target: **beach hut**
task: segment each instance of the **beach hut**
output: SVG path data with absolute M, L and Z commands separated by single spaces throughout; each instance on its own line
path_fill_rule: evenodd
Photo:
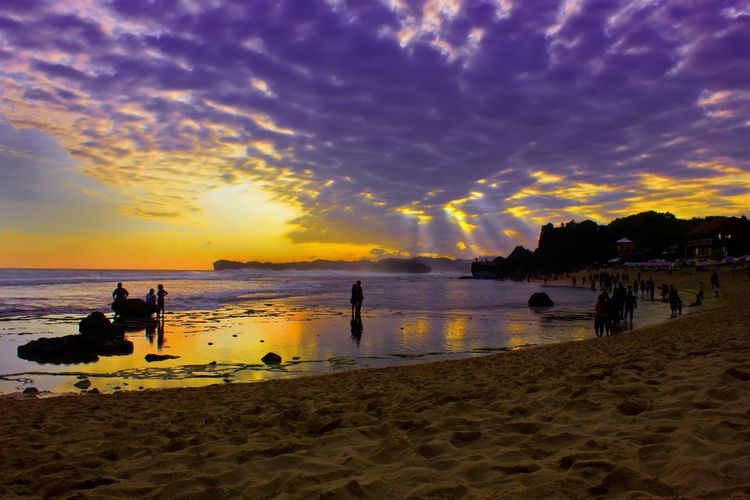
M 636 247 L 635 242 L 627 238 L 624 237 L 616 241 L 617 256 L 621 259 L 631 256 L 635 251 Z

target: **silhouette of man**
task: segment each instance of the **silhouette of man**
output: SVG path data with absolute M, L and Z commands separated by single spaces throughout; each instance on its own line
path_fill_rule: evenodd
M 115 290 L 112 293 L 113 300 L 112 309 L 115 314 L 115 319 L 117 319 L 119 315 L 120 305 L 128 298 L 129 292 L 123 287 L 121 282 L 117 283 Z
M 116 284 L 116 289 L 112 293 L 113 301 L 117 302 L 125 300 L 129 295 L 129 293 L 123 286 L 121 282 Z
M 357 281 L 355 285 L 353 285 L 352 290 L 352 301 L 354 316 L 355 318 L 359 318 L 360 316 L 363 299 L 364 298 L 363 291 L 361 284 L 361 281 Z

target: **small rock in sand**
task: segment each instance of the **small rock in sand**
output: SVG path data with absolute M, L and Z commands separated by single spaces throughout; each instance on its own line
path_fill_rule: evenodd
M 39 393 L 39 391 L 37 388 L 33 387 L 28 387 L 23 390 L 23 394 L 31 395 Z

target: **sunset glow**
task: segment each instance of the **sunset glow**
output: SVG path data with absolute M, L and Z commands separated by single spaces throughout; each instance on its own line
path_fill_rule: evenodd
M 369 258 L 423 254 L 459 257 L 505 254 L 519 243 L 534 248 L 541 224 L 590 218 L 600 222 L 646 210 L 669 211 L 680 217 L 750 214 L 750 63 L 750 12 L 745 1 L 668 2 L 557 0 L 550 2 L 479 0 L 370 0 L 362 2 L 267 0 L 249 2 L 5 0 L 0 11 L 0 267 L 160 268 L 205 269 L 216 259 L 276 261 Z

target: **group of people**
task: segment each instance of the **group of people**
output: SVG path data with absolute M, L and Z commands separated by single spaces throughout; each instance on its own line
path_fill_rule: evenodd
M 156 292 L 152 287 L 145 297 L 145 302 L 149 310 L 156 313 L 157 317 L 164 317 L 165 311 L 165 297 L 168 293 L 162 284 L 158 284 Z M 113 303 L 112 307 L 116 312 L 118 309 L 117 305 L 119 302 L 123 302 L 129 297 L 129 292 L 124 288 L 122 283 L 117 283 L 115 290 L 112 293 Z
M 595 307 L 595 322 L 594 326 L 596 335 L 599 337 L 606 335 L 612 335 L 620 321 L 629 322 L 632 326 L 633 320 L 634 312 L 637 307 L 637 297 L 632 286 L 629 285 L 626 290 L 622 282 L 613 288 L 611 297 L 606 289 L 603 289 L 601 294 L 597 297 L 597 301 Z

